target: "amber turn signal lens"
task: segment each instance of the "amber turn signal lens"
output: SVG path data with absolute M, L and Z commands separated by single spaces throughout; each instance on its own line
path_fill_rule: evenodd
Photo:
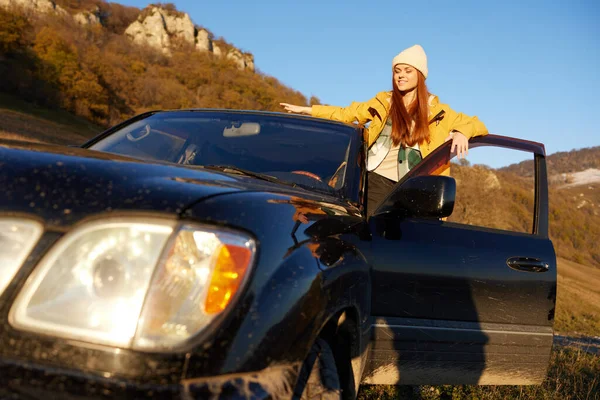
M 237 292 L 250 265 L 252 254 L 248 248 L 225 244 L 220 247 L 206 297 L 205 304 L 205 312 L 208 314 L 216 314 L 222 312 L 228 305 Z
M 170 248 L 165 250 L 166 259 L 157 266 L 158 270 L 154 273 L 139 321 L 133 345 L 136 350 L 167 351 L 185 344 L 192 337 L 211 324 L 216 317 L 231 308 L 232 303 L 242 290 L 252 267 L 256 248 L 254 240 L 242 232 L 222 228 L 203 225 L 184 225 L 177 230 L 175 240 L 169 242 Z

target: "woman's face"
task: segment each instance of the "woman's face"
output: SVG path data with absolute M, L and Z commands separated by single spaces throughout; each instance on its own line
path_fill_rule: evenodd
M 393 78 L 396 85 L 398 89 L 402 92 L 407 92 L 412 90 L 416 88 L 418 83 L 418 73 L 415 67 L 405 64 L 396 64 L 393 69 Z

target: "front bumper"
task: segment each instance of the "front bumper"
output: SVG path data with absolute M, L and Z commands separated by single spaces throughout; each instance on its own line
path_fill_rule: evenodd
M 0 360 L 0 399 L 28 400 L 39 399 L 43 400 L 56 399 L 74 400 L 95 399 L 178 399 L 186 400 L 199 399 L 278 399 L 291 398 L 300 365 L 274 366 L 258 372 L 226 375 L 214 377 L 205 377 L 193 379 L 184 379 L 175 384 L 157 382 L 151 383 L 135 382 L 108 376 L 104 377 L 81 371 L 73 371 L 31 364 L 20 361 Z

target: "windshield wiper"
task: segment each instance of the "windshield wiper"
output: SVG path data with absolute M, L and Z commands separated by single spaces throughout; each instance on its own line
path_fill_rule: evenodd
M 202 168 L 220 171 L 223 172 L 232 172 L 251 177 L 266 181 L 273 183 L 282 184 L 294 187 L 297 187 L 298 185 L 292 182 L 286 181 L 281 180 L 269 175 L 258 173 L 233 166 L 229 165 L 203 165 Z

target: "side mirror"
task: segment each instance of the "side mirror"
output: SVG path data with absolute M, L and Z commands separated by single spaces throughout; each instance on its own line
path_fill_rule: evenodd
M 408 179 L 388 195 L 375 212 L 377 214 L 393 213 L 406 217 L 426 217 L 443 218 L 451 215 L 453 210 L 456 192 L 456 183 L 453 178 L 445 176 L 419 176 Z

